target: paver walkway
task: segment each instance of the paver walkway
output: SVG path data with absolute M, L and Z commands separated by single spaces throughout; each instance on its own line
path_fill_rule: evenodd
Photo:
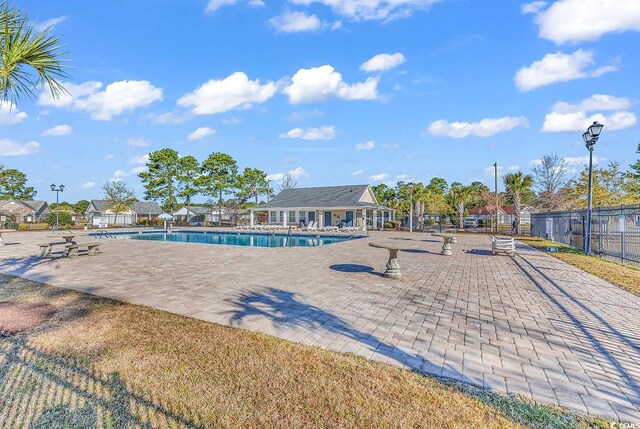
M 377 360 L 506 392 L 524 394 L 542 402 L 566 406 L 580 412 L 608 417 L 626 422 L 640 422 L 640 299 L 606 282 L 540 252 L 519 245 L 518 257 L 491 256 L 489 238 L 481 236 L 462 236 L 451 257 L 440 256 L 441 241 L 422 233 L 412 235 L 422 250 L 399 253 L 404 280 L 397 281 L 381 277 L 389 254 L 366 245 L 371 238 L 387 237 L 395 233 L 371 233 L 372 237 L 316 248 L 253 248 L 127 240 L 105 240 L 101 256 L 46 260 L 34 257 L 43 234 L 15 233 L 4 241 L 22 243 L 0 248 L 0 270 L 47 283 L 265 333 L 329 349 L 353 353 Z

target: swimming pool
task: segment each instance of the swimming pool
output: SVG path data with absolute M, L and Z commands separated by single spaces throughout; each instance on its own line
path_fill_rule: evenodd
M 110 233 L 113 237 L 137 240 L 164 241 L 173 242 L 209 244 L 261 247 L 315 247 L 355 239 L 359 236 L 313 235 L 293 234 L 289 237 L 285 234 L 251 233 L 208 231 L 178 231 L 168 233 L 164 231 Z

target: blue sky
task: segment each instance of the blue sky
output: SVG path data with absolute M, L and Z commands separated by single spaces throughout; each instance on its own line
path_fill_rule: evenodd
M 73 0 L 50 2 L 32 0 L 17 2 L 36 25 L 53 25 L 53 33 L 64 36 L 72 78 L 67 85 L 71 95 L 55 101 L 45 94 L 35 100 L 22 99 L 18 106 L 0 105 L 0 164 L 26 172 L 40 199 L 54 199 L 48 184 L 65 184 L 64 200 L 100 198 L 102 184 L 108 180 L 124 180 L 143 196 L 137 174 L 144 166 L 144 154 L 167 146 L 201 160 L 214 150 L 231 154 L 241 166 L 261 168 L 274 177 L 290 171 L 301 187 L 406 180 L 428 181 L 435 176 L 464 183 L 479 179 L 492 187 L 493 179 L 487 170 L 496 160 L 505 172 L 519 169 L 529 171 L 533 161 L 553 152 L 568 159 L 574 170 L 580 169 L 587 153 L 580 134 L 596 119 L 606 125 L 595 152 L 600 162 L 617 161 L 625 166 L 636 159 L 640 94 L 640 3 L 636 0 L 568 0 L 523 2 L 496 0 L 287 0 L 155 0 L 92 2 Z

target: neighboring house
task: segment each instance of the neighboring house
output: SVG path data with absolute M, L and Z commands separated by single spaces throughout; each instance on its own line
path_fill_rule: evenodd
M 108 207 L 108 203 L 104 200 L 92 200 L 85 213 L 88 221 L 95 226 L 107 227 L 112 226 L 130 226 L 140 222 L 144 219 L 148 219 L 155 220 L 159 215 L 163 213 L 161 207 L 155 202 L 136 202 L 132 203 L 129 210 L 117 213 L 117 218 L 115 213 Z
M 333 226 L 352 226 L 359 227 L 365 230 L 369 228 L 384 228 L 384 221 L 393 219 L 393 209 L 382 206 L 378 203 L 370 185 L 349 185 L 347 186 L 338 186 L 288 189 L 282 191 L 268 203 L 250 208 L 250 224 L 253 225 L 255 218 L 255 212 L 266 211 L 269 224 L 296 225 L 307 225 L 311 222 L 316 222 L 318 227 Z
M 213 223 L 217 223 L 219 219 L 219 208 L 196 206 L 189 206 L 188 212 L 186 205 L 179 210 L 173 213 L 175 220 L 183 222 L 187 221 L 187 217 L 191 221 L 195 221 Z M 229 222 L 229 216 L 226 209 L 222 207 L 222 222 Z
M 12 215 L 15 219 L 16 223 L 38 222 L 42 222 L 49 212 L 49 206 L 46 201 L 30 200 L 11 200 L 0 200 L 0 215 Z
M 527 224 L 531 224 L 531 209 L 527 206 L 521 206 L 520 221 L 521 225 Z M 511 224 L 515 219 L 515 206 L 504 206 L 503 209 L 506 215 L 506 223 Z

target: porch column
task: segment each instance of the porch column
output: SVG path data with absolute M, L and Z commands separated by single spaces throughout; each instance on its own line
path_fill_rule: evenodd
M 289 211 L 285 210 L 280 212 L 283 214 L 282 223 L 285 228 L 287 226 L 287 222 L 288 212 Z
M 252 209 L 250 212 L 250 226 L 253 227 L 254 225 L 254 212 Z
M 368 210 L 364 209 L 362 211 L 362 230 L 365 231 L 367 230 L 367 211 Z
M 384 231 L 385 216 L 385 212 L 386 211 L 382 210 L 382 215 L 381 230 Z
M 324 214 L 323 210 L 318 210 L 319 217 L 318 215 L 319 228 L 324 228 Z
M 378 210 L 374 210 L 373 213 L 373 229 L 376 230 L 378 229 Z

